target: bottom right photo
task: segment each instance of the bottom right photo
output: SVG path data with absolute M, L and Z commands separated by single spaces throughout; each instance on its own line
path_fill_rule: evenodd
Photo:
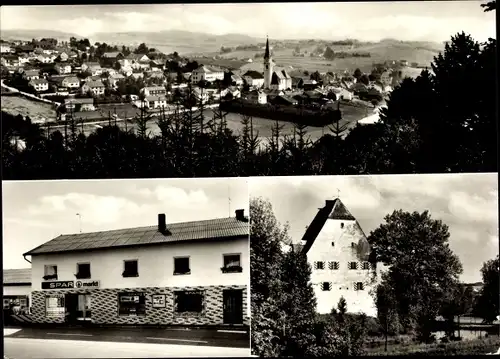
M 249 180 L 250 204 L 251 306 L 252 315 L 251 330 L 252 354 L 256 356 L 307 357 L 354 355 L 476 355 L 500 353 L 498 173 L 476 174 L 277 177 L 254 177 Z

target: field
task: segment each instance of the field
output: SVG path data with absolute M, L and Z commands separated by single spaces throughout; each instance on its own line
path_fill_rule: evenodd
M 50 120 L 56 120 L 56 112 L 54 108 L 49 104 L 36 101 L 30 100 L 21 96 L 2 96 L 2 110 L 13 115 L 22 115 L 23 117 L 28 116 L 32 119 L 33 122 L 44 122 L 45 119 Z

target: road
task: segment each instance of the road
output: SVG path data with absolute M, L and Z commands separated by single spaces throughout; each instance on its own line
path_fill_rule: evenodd
M 228 332 L 209 329 L 165 329 L 117 328 L 75 328 L 41 329 L 26 328 L 20 330 L 4 329 L 4 348 L 5 356 L 10 359 L 39 358 L 64 358 L 143 357 L 157 357 L 230 356 L 234 357 L 250 355 L 249 333 Z

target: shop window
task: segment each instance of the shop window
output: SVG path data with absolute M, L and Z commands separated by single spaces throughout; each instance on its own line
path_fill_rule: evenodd
M 52 295 L 50 296 L 46 296 L 46 317 L 51 318 L 65 317 L 65 299 L 63 295 Z
M 123 277 L 137 277 L 139 276 L 138 271 L 138 261 L 136 260 L 125 260 L 124 263 L 124 272 L 122 273 Z
M 177 257 L 179 258 L 174 258 L 174 275 L 185 275 L 190 274 L 190 262 L 189 257 Z
M 122 292 L 118 294 L 118 299 L 119 315 L 128 316 L 139 316 L 146 315 L 145 294 L 141 292 Z
M 74 276 L 78 279 L 89 279 L 91 278 L 90 263 L 78 263 L 77 266 L 77 272 Z
M 46 280 L 56 280 L 58 279 L 57 272 L 57 265 L 45 265 L 44 268 L 44 274 L 43 279 Z
M 174 291 L 175 311 L 178 313 L 202 313 L 203 309 L 204 293 L 201 291 Z
M 238 273 L 242 272 L 241 262 L 241 258 L 240 254 L 224 254 L 223 257 L 223 266 L 221 269 L 223 273 Z

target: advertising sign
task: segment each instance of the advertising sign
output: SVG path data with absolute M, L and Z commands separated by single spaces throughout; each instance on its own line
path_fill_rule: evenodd
M 152 304 L 153 308 L 165 308 L 165 295 L 161 294 L 157 294 L 152 296 Z
M 77 280 L 75 283 L 75 288 L 99 288 L 100 286 L 100 282 L 97 280 Z
M 74 288 L 74 281 L 50 281 L 48 282 L 42 282 L 41 285 L 41 289 L 49 290 L 60 289 L 70 289 Z

